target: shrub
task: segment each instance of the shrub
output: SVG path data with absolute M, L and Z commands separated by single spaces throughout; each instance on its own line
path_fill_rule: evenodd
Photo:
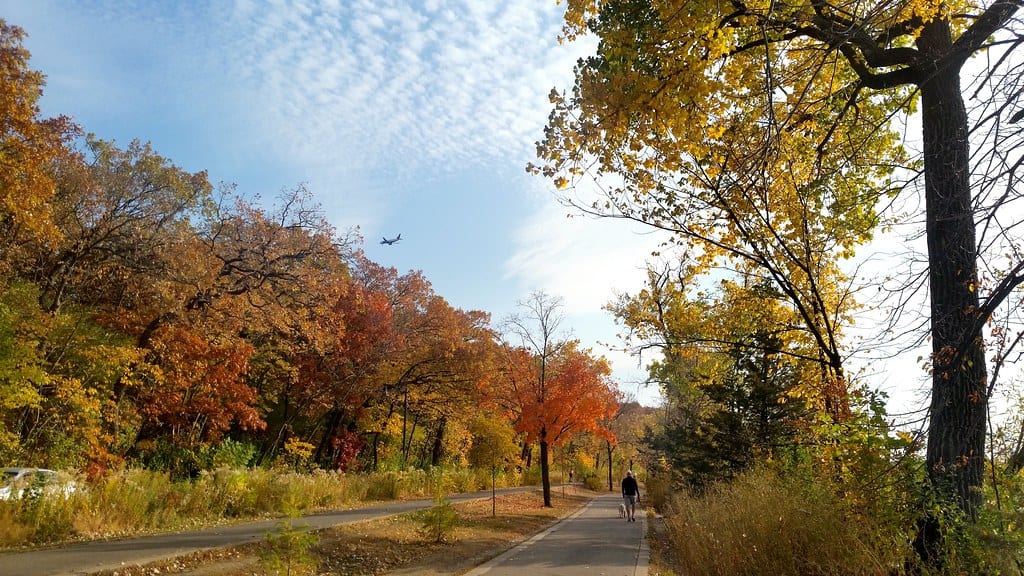
M 289 520 L 278 524 L 276 531 L 267 534 L 263 547 L 259 551 L 260 564 L 266 573 L 285 576 L 295 576 L 315 573 L 315 563 L 309 550 L 319 541 L 317 535 L 307 530 L 296 529 Z
M 672 493 L 672 487 L 670 479 L 667 475 L 652 475 L 645 480 L 644 484 L 645 494 L 650 506 L 659 511 L 665 511 L 670 501 Z
M 401 473 L 395 472 L 388 472 L 383 474 L 365 477 L 367 487 L 365 495 L 365 499 L 370 500 L 393 500 L 398 498 L 401 493 L 401 485 L 402 477 Z
M 916 566 L 921 572 L 930 576 L 973 574 L 998 575 L 1020 575 L 1024 572 L 1024 536 L 1019 527 L 1021 512 L 1019 494 L 1015 495 L 1012 490 L 1005 490 L 999 499 L 995 498 L 992 486 L 986 486 L 983 492 L 983 503 L 977 522 L 970 522 L 960 508 L 952 503 L 938 501 L 926 483 L 922 481 L 918 496 L 918 502 L 924 503 L 922 517 L 930 518 L 939 535 L 934 551 L 941 559 L 941 566 Z M 1002 478 L 998 478 L 1004 489 L 1012 487 Z
M 435 505 L 422 513 L 420 520 L 421 524 L 420 533 L 430 541 L 438 543 L 444 542 L 455 528 L 459 519 L 458 514 L 450 502 L 440 491 L 435 498 Z
M 222 468 L 233 469 L 240 469 L 248 467 L 252 462 L 257 452 L 256 445 L 241 442 L 226 438 L 213 450 L 211 458 L 213 467 L 218 469 Z
M 292 436 L 285 442 L 283 454 L 280 457 L 280 461 L 289 469 L 300 472 L 308 472 L 314 470 L 313 455 L 316 446 Z

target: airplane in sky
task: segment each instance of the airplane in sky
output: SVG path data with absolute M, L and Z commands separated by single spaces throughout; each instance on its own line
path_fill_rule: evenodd
M 389 239 L 387 237 L 383 237 L 380 244 L 392 245 L 399 242 L 401 239 L 401 234 L 398 234 L 395 238 Z

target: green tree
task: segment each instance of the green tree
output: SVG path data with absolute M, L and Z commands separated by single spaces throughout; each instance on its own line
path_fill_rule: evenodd
M 722 379 L 701 387 L 709 403 L 694 428 L 680 438 L 685 443 L 682 452 L 692 473 L 687 479 L 696 484 L 707 484 L 731 478 L 758 462 L 772 459 L 794 447 L 801 434 L 800 423 L 807 421 L 810 411 L 805 401 L 798 396 L 791 395 L 798 381 L 791 365 L 779 357 L 783 345 L 779 337 L 760 330 L 747 336 L 745 346 L 735 346 L 729 355 L 733 366 Z
M 796 316 L 784 303 L 780 295 L 766 283 L 749 286 L 723 281 L 715 295 L 696 291 L 688 284 L 696 279 L 684 272 L 676 275 L 667 270 L 660 273 L 650 272 L 648 287 L 634 297 L 624 296 L 611 308 L 635 338 L 642 338 L 641 346 L 657 346 L 663 353 L 663 360 L 651 366 L 651 378 L 660 381 L 672 415 L 664 429 L 648 439 L 664 459 L 672 462 L 687 482 L 703 485 L 729 478 L 757 461 L 770 459 L 801 434 L 809 439 L 817 424 L 828 417 L 825 391 L 819 389 L 820 380 L 815 376 L 817 361 L 810 353 L 815 349 L 804 332 L 790 328 Z

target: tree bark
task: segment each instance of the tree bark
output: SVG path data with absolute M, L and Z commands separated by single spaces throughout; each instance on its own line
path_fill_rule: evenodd
M 607 466 L 608 474 L 607 472 L 608 488 L 610 492 L 614 491 L 615 485 L 613 475 L 613 460 L 612 455 L 615 448 L 616 447 L 606 440 L 606 448 L 608 460 Z
M 540 457 L 542 481 L 544 505 L 546 507 L 552 507 L 551 496 L 551 491 L 549 471 L 549 450 L 548 443 L 546 439 L 546 430 L 542 428 L 540 443 Z
M 921 83 L 926 205 L 926 227 L 929 263 L 932 333 L 932 391 L 926 463 L 931 484 L 944 501 L 955 501 L 970 519 L 976 521 L 983 481 L 987 394 L 987 374 L 979 306 L 976 240 L 969 175 L 968 121 L 960 84 L 960 65 L 945 63 L 941 56 L 949 54 L 952 44 L 948 24 L 940 21 L 927 25 L 918 41 L 918 46 L 933 64 L 929 69 L 922 69 Z
M 443 442 L 446 426 L 446 418 L 441 418 L 438 424 L 433 444 L 431 455 L 431 464 L 436 467 L 440 465 L 444 454 L 443 446 Z

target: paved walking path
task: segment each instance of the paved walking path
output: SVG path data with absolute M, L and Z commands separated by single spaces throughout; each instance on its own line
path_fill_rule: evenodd
M 464 576 L 543 576 L 548 575 L 573 576 L 648 576 L 649 551 L 646 539 L 646 516 L 638 510 L 635 523 L 618 518 L 618 505 L 623 501 L 616 493 L 598 497 L 561 522 L 514 548 L 469 572 Z

